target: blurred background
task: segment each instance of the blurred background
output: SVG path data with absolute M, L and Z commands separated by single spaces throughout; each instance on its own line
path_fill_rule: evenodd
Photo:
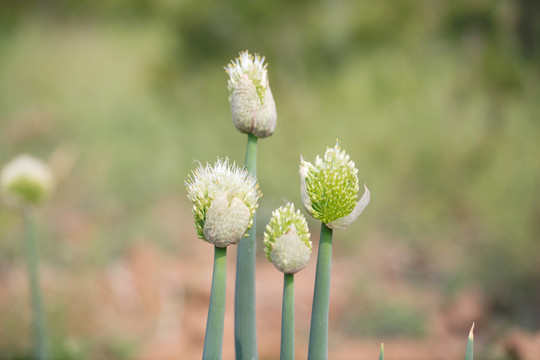
M 218 155 L 243 163 L 246 137 L 232 126 L 224 66 L 244 49 L 267 56 L 270 83 L 279 113 L 275 135 L 259 141 L 258 172 L 262 194 L 258 215 L 259 244 L 271 211 L 288 200 L 300 206 L 298 169 L 300 153 L 309 161 L 339 140 L 359 168 L 360 181 L 369 185 L 373 201 L 355 224 L 334 236 L 329 349 L 331 359 L 376 359 L 380 342 L 384 342 L 388 359 L 462 359 L 469 327 L 476 321 L 475 346 L 478 359 L 538 359 L 540 345 L 540 3 L 534 0 L 378 1 L 264 1 L 126 0 L 106 1 L 0 1 L 0 164 L 22 152 L 48 160 L 60 180 L 55 196 L 38 214 L 42 283 L 53 359 L 195 359 L 201 356 L 211 279 L 213 250 L 196 236 L 183 182 L 199 162 L 213 162 Z M 19 215 L 0 206 L 0 359 L 31 359 L 31 318 L 21 226 Z M 278 359 L 282 277 L 260 253 L 257 265 L 258 333 L 261 359 Z M 296 276 L 297 358 L 306 358 L 319 223 L 309 219 L 315 251 L 309 266 Z M 224 359 L 233 359 L 233 302 L 235 249 L 230 251 Z

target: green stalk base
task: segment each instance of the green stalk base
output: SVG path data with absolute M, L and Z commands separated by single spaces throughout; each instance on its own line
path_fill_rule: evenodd
M 320 240 L 318 253 L 314 294 L 312 310 L 310 332 L 308 356 L 308 360 L 320 360 L 327 359 L 328 353 L 328 328 L 329 306 L 330 281 L 332 246 L 332 230 L 322 223 L 321 228 Z
M 44 316 L 39 281 L 39 252 L 35 237 L 32 210 L 27 210 L 24 214 L 24 224 L 25 242 L 30 288 L 33 311 L 34 341 L 34 358 L 38 360 L 49 360 L 47 335 Z
M 220 360 L 222 357 L 222 352 L 224 325 L 226 286 L 226 248 L 214 247 L 215 251 L 214 256 L 214 265 L 211 292 L 203 352 L 203 360 Z
M 253 227 L 247 232 L 248 236 L 243 238 L 238 245 L 235 294 L 235 345 L 236 359 L 258 359 L 256 325 L 255 296 L 255 265 L 256 243 L 256 217 L 253 217 Z M 252 176 L 256 177 L 257 139 L 254 135 L 248 134 L 245 162 L 246 169 Z
M 284 274 L 284 286 L 283 291 L 282 312 L 281 335 L 281 339 L 280 360 L 294 360 L 295 356 L 295 323 L 294 300 L 294 274 Z

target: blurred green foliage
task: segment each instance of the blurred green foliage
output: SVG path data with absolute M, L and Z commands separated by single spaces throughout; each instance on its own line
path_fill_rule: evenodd
M 55 214 L 76 212 L 90 223 L 87 237 L 92 250 L 82 259 L 59 247 L 66 239 L 65 233 L 42 223 L 45 259 L 76 269 L 110 262 L 135 240 L 150 237 L 164 246 L 181 247 L 181 239 L 171 238 L 156 219 L 156 208 L 169 199 L 179 202 L 189 215 L 183 182 L 197 161 L 211 161 L 222 155 L 242 163 L 246 138 L 233 128 L 229 113 L 224 66 L 243 49 L 259 52 L 269 60 L 269 76 L 278 111 L 277 133 L 259 143 L 259 181 L 263 192 L 258 219 L 265 226 L 271 212 L 286 199 L 299 204 L 298 166 L 300 153 L 310 161 L 338 138 L 360 170 L 359 177 L 370 186 L 373 201 L 357 223 L 337 237 L 349 245 L 374 233 L 381 233 L 391 241 L 405 241 L 430 253 L 433 264 L 446 256 L 436 251 L 441 244 L 452 244 L 464 254 L 453 272 L 432 282 L 443 289 L 456 280 L 484 287 L 497 312 L 513 323 L 539 328 L 540 266 L 539 262 L 540 168 L 538 161 L 540 131 L 539 30 L 531 13 L 539 9 L 536 1 L 343 1 L 239 1 L 233 2 L 149 0 L 89 1 L 42 0 L 0 3 L 0 163 L 21 152 L 57 157 L 74 166 L 61 181 L 51 208 Z M 11 212 L 0 210 L 0 270 L 21 260 L 17 218 Z M 419 335 L 424 329 L 413 313 L 393 310 L 389 314 L 383 307 L 381 329 L 356 329 L 361 333 L 396 332 L 386 317 L 400 312 L 396 321 Z M 132 350 L 124 341 L 114 351 L 124 354 Z M 177 226 L 192 226 L 188 214 Z
M 351 333 L 366 336 L 376 337 L 383 334 L 387 337 L 397 336 L 420 337 L 426 335 L 426 313 L 420 309 L 412 307 L 410 304 L 402 304 L 395 302 L 387 301 L 378 304 L 372 307 L 363 308 L 361 313 L 349 318 L 345 320 L 346 325 Z

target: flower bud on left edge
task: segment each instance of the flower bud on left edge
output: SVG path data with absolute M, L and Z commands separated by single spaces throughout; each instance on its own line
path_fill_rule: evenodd
M 257 206 L 257 200 L 261 196 L 255 179 L 249 175 L 245 169 L 238 168 L 235 164 L 229 165 L 228 159 L 222 160 L 218 159 L 214 165 L 199 166 L 192 174 L 186 184 L 189 198 L 193 204 L 193 213 L 198 237 L 218 247 L 225 247 L 232 244 L 237 244 L 253 224 L 253 219 Z
M 0 185 L 3 198 L 7 204 L 17 207 L 37 206 L 44 202 L 53 193 L 55 186 L 55 178 L 48 166 L 43 161 L 28 155 L 20 155 L 4 166 L 0 175 Z

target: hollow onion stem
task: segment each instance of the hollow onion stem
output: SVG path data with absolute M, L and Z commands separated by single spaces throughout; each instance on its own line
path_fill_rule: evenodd
M 308 358 L 311 360 L 320 360 L 327 359 L 328 349 L 328 328 L 329 306 L 330 280 L 332 247 L 332 230 L 322 222 L 318 253 L 315 284 L 311 319 Z
M 236 359 L 258 359 L 257 346 L 255 302 L 255 265 L 256 243 L 256 216 L 254 216 L 252 228 L 248 231 L 247 236 L 241 240 L 238 246 L 235 293 L 235 343 Z M 257 137 L 248 133 L 245 161 L 245 165 L 246 169 L 252 176 L 256 177 L 257 148 Z
M 203 360 L 218 360 L 222 358 L 222 352 L 224 325 L 226 286 L 226 247 L 222 248 L 215 246 L 213 275 L 207 323 L 205 337 L 203 355 Z
M 24 233 L 30 288 L 33 311 L 34 343 L 34 355 L 35 359 L 40 360 L 48 359 L 47 336 L 42 303 L 39 281 L 39 255 L 38 246 L 36 242 L 34 230 L 34 224 L 32 210 L 29 209 L 23 213 L 24 221 Z
M 294 360 L 295 356 L 295 323 L 294 300 L 294 274 L 284 274 L 284 283 L 283 292 L 282 311 L 281 334 L 281 339 L 280 360 Z

